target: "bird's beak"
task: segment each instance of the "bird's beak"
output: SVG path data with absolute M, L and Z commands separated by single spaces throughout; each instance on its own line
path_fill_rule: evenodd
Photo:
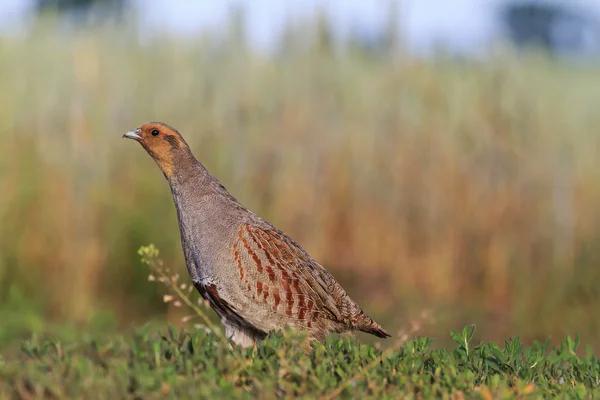
M 127 131 L 122 137 L 136 140 L 140 140 L 143 138 L 138 134 L 142 131 L 139 128 L 138 129 Z

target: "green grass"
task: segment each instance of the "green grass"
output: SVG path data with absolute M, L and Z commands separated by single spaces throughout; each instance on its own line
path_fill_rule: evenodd
M 299 350 L 299 337 L 291 333 L 270 335 L 255 351 L 232 348 L 217 337 L 203 330 L 179 331 L 172 327 L 158 332 L 142 328 L 129 337 L 113 336 L 97 340 L 79 340 L 72 342 L 34 338 L 23 343 L 20 354 L 0 360 L 0 398 L 92 398 L 96 399 L 135 398 L 315 398 L 319 396 L 350 398 L 448 397 L 452 396 L 490 398 L 527 395 L 531 398 L 544 398 L 562 395 L 569 398 L 593 398 L 600 395 L 600 361 L 591 352 L 584 356 L 576 356 L 578 341 L 567 338 L 557 349 L 538 342 L 527 348 L 516 338 L 508 340 L 503 345 L 475 343 L 472 337 L 474 329 L 466 327 L 461 333 L 451 332 L 456 347 L 448 349 L 431 349 L 431 339 L 424 337 L 414 338 L 395 349 L 382 352 L 369 345 L 360 344 L 351 338 L 329 337 L 324 345 L 316 344 L 308 355 Z

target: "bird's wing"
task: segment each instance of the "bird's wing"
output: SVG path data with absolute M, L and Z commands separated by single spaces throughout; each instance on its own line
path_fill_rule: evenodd
M 364 313 L 360 308 L 347 294 L 333 276 L 313 259 L 295 242 L 285 234 L 263 221 L 258 223 L 245 224 L 240 227 L 237 240 L 234 246 L 234 256 L 239 272 L 239 277 L 254 299 L 271 306 L 274 311 L 291 318 L 304 322 L 308 328 L 319 317 L 342 323 L 346 326 L 361 330 L 374 329 L 375 322 Z

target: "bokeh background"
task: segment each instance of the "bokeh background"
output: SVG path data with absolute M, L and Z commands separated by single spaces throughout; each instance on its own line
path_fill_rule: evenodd
M 149 321 L 179 322 L 181 313 L 162 302 L 163 288 L 148 280 L 148 268 L 139 262 L 138 247 L 154 242 L 167 266 L 185 275 L 175 211 L 167 184 L 157 167 L 137 144 L 120 139 L 123 132 L 150 120 L 164 121 L 180 129 L 200 160 L 241 202 L 292 236 L 340 280 L 354 299 L 392 333 L 417 323 L 442 345 L 449 330 L 475 323 L 480 340 L 500 340 L 519 335 L 524 341 L 558 339 L 579 332 L 584 344 L 600 347 L 600 63 L 600 3 L 588 1 L 431 0 L 377 1 L 247 1 L 5 0 L 0 3 L 0 297 L 0 347 L 37 332 L 66 335 L 70 332 L 126 330 Z

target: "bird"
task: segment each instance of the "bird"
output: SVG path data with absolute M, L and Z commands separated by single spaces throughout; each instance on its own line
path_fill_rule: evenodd
M 287 235 L 245 207 L 196 159 L 186 141 L 176 129 L 162 122 L 149 122 L 134 130 L 127 131 L 122 137 L 138 141 L 156 163 L 169 183 L 177 214 L 181 242 L 187 269 L 194 286 L 217 314 L 225 328 L 225 334 L 235 344 L 245 348 L 257 345 L 270 333 L 288 327 L 307 333 L 307 343 L 317 340 L 322 342 L 327 334 L 361 331 L 383 338 L 391 337 L 389 333 L 363 311 L 349 296 L 332 274 L 311 257 L 303 248 Z

